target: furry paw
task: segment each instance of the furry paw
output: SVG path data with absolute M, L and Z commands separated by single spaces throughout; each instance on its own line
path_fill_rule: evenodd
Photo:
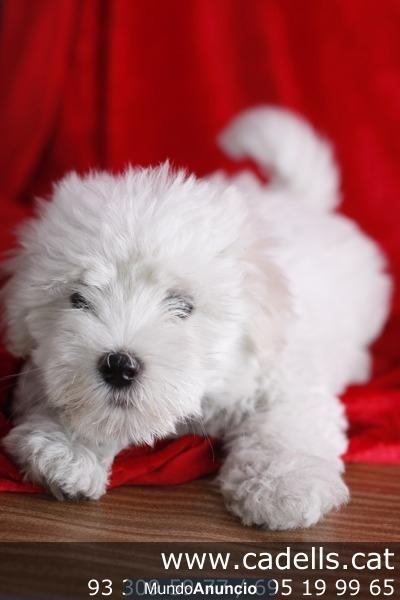
M 74 452 L 69 458 L 68 463 L 63 462 L 66 460 L 61 458 L 60 464 L 56 462 L 42 475 L 42 483 L 51 493 L 57 500 L 96 500 L 105 494 L 108 480 L 108 471 L 99 463 L 94 455 L 90 456 L 89 453 Z M 31 474 L 26 472 L 29 479 Z
M 108 470 L 99 460 L 93 451 L 79 443 L 72 444 L 65 435 L 58 431 L 50 433 L 48 432 L 27 430 L 26 425 L 20 425 L 11 430 L 3 441 L 4 447 L 20 466 L 26 479 L 33 482 L 45 486 L 58 500 L 71 499 L 77 500 L 86 499 L 95 500 L 99 498 L 105 493 L 108 480 Z
M 242 520 L 243 524 L 261 526 L 274 530 L 279 530 L 310 527 L 318 522 L 328 511 L 338 508 L 349 500 L 348 490 L 341 477 L 337 462 L 310 456 L 288 456 L 283 460 L 281 455 L 275 463 L 274 458 L 255 463 L 231 461 L 233 457 L 229 457 L 222 470 L 220 478 L 221 488 L 228 508 Z

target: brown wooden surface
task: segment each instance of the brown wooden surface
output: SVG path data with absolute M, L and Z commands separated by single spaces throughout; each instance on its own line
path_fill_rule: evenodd
M 322 523 L 311 529 L 292 532 L 269 532 L 244 527 L 233 517 L 226 512 L 221 497 L 211 480 L 205 480 L 174 487 L 133 487 L 114 490 L 97 503 L 59 503 L 47 497 L 18 494 L 0 494 L 0 541 L 209 541 L 375 541 L 400 540 L 400 467 L 387 466 L 349 465 L 347 471 L 346 478 L 352 492 L 352 499 L 349 505 L 337 513 L 329 515 Z

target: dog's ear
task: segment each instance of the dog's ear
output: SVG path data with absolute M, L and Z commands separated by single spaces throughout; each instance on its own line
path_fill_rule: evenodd
M 27 316 L 29 312 L 29 289 L 24 284 L 24 270 L 22 256 L 17 252 L 13 257 L 1 264 L 0 281 L 1 285 L 0 296 L 2 319 L 2 333 L 4 337 L 7 348 L 14 356 L 21 357 L 26 357 L 31 353 L 33 342 L 28 330 L 27 321 Z
M 247 248 L 242 259 L 244 266 L 244 293 L 248 311 L 248 330 L 251 344 L 258 356 L 266 358 L 278 350 L 284 345 L 292 318 L 291 299 L 287 283 L 281 271 L 266 254 L 264 245 L 256 244 Z

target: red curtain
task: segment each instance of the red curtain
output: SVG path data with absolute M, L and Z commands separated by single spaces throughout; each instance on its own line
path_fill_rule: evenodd
M 228 0 L 18 0 L 5 0 L 1 7 L 0 44 L 0 248 L 5 251 L 12 243 L 12 227 L 31 210 L 33 196 L 48 194 L 51 182 L 72 168 L 83 172 L 92 166 L 119 170 L 129 162 L 147 165 L 168 159 L 201 175 L 220 167 L 234 169 L 214 144 L 216 133 L 243 108 L 262 103 L 274 103 L 298 110 L 333 140 L 343 175 L 343 211 L 353 218 L 381 244 L 389 259 L 394 278 L 399 281 L 400 267 L 400 35 L 400 0 Z M 375 349 L 375 377 L 371 385 L 352 389 L 345 397 L 351 421 L 351 443 L 347 459 L 400 462 L 400 368 L 399 361 L 400 305 L 397 285 L 391 321 Z M 1 369 L 5 375 L 11 368 L 4 358 Z

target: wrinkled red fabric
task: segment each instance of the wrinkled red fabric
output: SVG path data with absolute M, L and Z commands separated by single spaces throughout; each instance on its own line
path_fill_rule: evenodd
M 33 196 L 49 194 L 51 182 L 73 168 L 81 172 L 93 167 L 117 170 L 129 163 L 148 165 L 168 159 L 200 175 L 218 168 L 236 169 L 215 147 L 215 135 L 240 109 L 262 103 L 274 103 L 297 110 L 333 140 L 343 175 L 343 211 L 379 242 L 387 255 L 396 284 L 391 318 L 384 334 L 374 348 L 374 377 L 368 385 L 354 387 L 344 395 L 350 421 L 350 446 L 345 458 L 349 461 L 400 462 L 400 377 L 399 350 L 400 318 L 398 285 L 400 270 L 400 164 L 400 5 L 398 0 L 332 0 L 323 3 L 312 0 L 144 0 L 57 0 L 6 0 L 2 3 L 0 34 L 0 251 L 12 247 L 14 226 L 32 210 Z M 156 449 L 131 449 L 117 458 L 110 485 L 129 483 L 180 483 L 217 469 L 208 441 L 188 436 L 179 440 L 161 443 Z M 0 454 L 0 489 L 32 491 L 36 489 L 21 482 L 20 474 L 5 456 Z M 1 377 L 13 374 L 17 364 L 1 352 Z M 11 377 L 0 382 L 3 405 L 15 379 Z M 1 415 L 1 435 L 10 427 L 7 418 Z

